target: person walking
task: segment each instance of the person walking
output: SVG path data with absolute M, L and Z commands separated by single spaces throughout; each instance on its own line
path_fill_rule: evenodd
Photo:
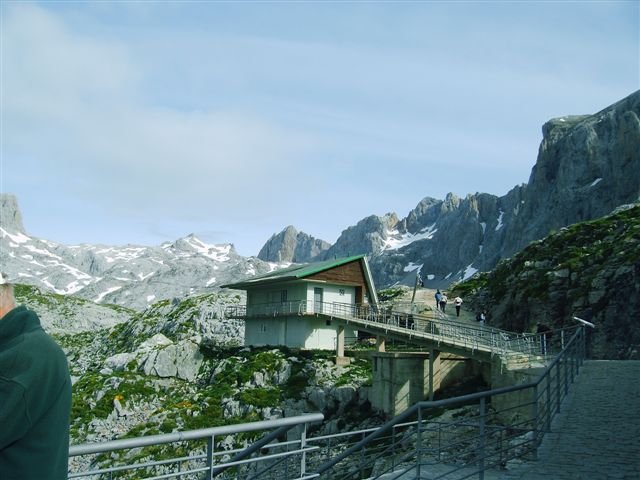
M 5 480 L 66 480 L 68 471 L 69 427 L 71 400 L 71 381 L 66 356 L 58 344 L 43 330 L 38 315 L 24 306 L 17 306 L 14 296 L 13 287 L 5 273 L 0 273 L 0 479 Z
M 454 300 L 454 304 L 456 311 L 456 316 L 459 317 L 460 315 L 460 311 L 463 301 L 458 295 Z
M 441 309 L 443 313 L 445 313 L 446 307 L 448 300 L 446 293 L 443 292 L 440 299 L 440 309 Z
M 437 291 L 435 295 L 436 304 L 436 308 L 439 309 L 440 307 L 440 303 L 442 296 L 442 294 L 438 288 Z

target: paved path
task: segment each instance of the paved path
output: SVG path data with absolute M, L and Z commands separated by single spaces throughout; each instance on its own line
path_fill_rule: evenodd
M 640 361 L 593 361 L 585 361 L 576 383 L 563 403 L 560 412 L 552 421 L 552 431 L 546 434 L 538 451 L 538 460 L 517 466 L 504 473 L 500 478 L 506 480 L 573 480 L 640 479 Z

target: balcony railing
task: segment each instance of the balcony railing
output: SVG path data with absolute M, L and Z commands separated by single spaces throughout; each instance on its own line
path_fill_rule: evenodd
M 379 305 L 318 302 L 304 300 L 292 302 L 255 304 L 248 307 L 244 305 L 230 306 L 225 311 L 225 317 L 242 319 L 289 316 L 296 315 L 321 315 L 342 320 L 357 325 L 360 329 L 374 333 L 392 334 L 403 339 L 408 343 L 418 344 L 428 342 L 437 342 L 471 352 L 498 355 L 512 364 L 517 363 L 529 364 L 533 361 L 543 362 L 559 353 L 565 347 L 565 341 L 575 330 L 577 326 L 539 334 L 510 332 L 491 327 L 455 320 L 445 316 L 438 310 L 411 313 L 421 308 L 411 307 L 398 309 L 390 305 Z

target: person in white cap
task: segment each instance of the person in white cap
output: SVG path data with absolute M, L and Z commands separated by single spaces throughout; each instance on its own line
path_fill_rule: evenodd
M 68 471 L 69 421 L 71 401 L 71 383 L 66 356 L 60 347 L 42 328 L 38 316 L 24 306 L 17 306 L 14 296 L 13 287 L 6 274 L 0 272 L 0 479 L 5 480 L 66 480 Z
M 460 315 L 460 311 L 463 300 L 461 299 L 462 298 L 458 296 L 454 299 L 454 303 L 456 311 L 456 316 L 459 317 Z

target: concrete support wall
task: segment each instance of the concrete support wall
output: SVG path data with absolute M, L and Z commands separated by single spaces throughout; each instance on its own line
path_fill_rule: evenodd
M 538 378 L 544 370 L 543 368 L 507 369 L 499 357 L 496 357 L 491 364 L 483 364 L 483 377 L 489 382 L 492 389 L 532 382 Z M 505 421 L 512 423 L 522 421 L 531 417 L 533 406 L 533 391 L 529 389 L 493 397 L 491 401 L 493 406 L 497 412 L 504 412 L 501 415 Z M 546 408 L 542 405 L 538 405 L 538 408 Z M 544 402 L 544 398 L 540 400 Z
M 371 400 L 372 406 L 385 412 L 390 416 L 394 416 L 400 413 L 416 402 L 423 400 L 429 395 L 429 355 L 425 353 L 376 353 L 372 355 L 373 367 L 373 382 Z
M 377 352 L 372 355 L 373 369 L 373 382 L 370 399 L 373 407 L 381 410 L 391 416 L 397 415 L 405 410 L 418 401 L 433 399 L 433 395 L 437 390 L 474 373 L 479 368 L 477 362 L 450 354 L 443 353 L 433 349 L 428 353 L 391 353 Z

